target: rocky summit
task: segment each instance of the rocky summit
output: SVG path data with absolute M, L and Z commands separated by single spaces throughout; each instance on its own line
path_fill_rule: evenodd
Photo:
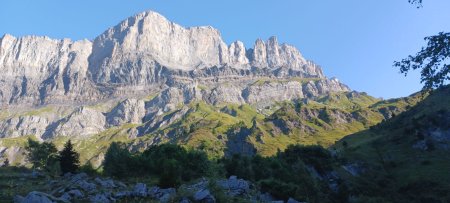
M 249 106 L 255 114 L 268 116 L 280 107 L 279 103 L 318 98 L 333 93 L 349 92 L 351 90 L 335 78 L 327 79 L 319 65 L 305 59 L 295 47 L 279 43 L 276 37 L 272 37 L 265 41 L 258 39 L 252 48 L 246 48 L 242 42 L 236 41 L 228 45 L 222 39 L 219 31 L 209 26 L 186 28 L 170 21 L 156 12 L 148 11 L 129 18 L 110 28 L 93 40 L 73 41 L 69 39 L 57 40 L 46 37 L 28 36 L 18 38 L 5 34 L 0 41 L 0 123 L 0 153 L 12 160 L 20 160 L 13 155 L 22 149 L 19 143 L 26 137 L 35 137 L 39 140 L 51 140 L 57 143 L 63 139 L 82 139 L 86 140 L 103 138 L 112 141 L 131 141 L 130 148 L 140 148 L 173 139 L 174 132 L 167 134 L 163 130 L 194 113 L 196 104 L 208 105 L 217 112 L 227 105 Z M 89 153 L 85 159 L 96 157 L 101 159 L 102 153 Z M 195 126 L 191 128 L 185 135 L 193 134 Z M 211 119 L 228 125 L 226 120 Z M 125 138 L 118 136 L 127 134 Z

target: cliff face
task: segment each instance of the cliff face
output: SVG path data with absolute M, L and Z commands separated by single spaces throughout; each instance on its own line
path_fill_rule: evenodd
M 141 136 L 178 121 L 189 111 L 186 106 L 194 102 L 202 102 L 213 106 L 227 104 L 250 105 L 259 111 L 269 108 L 279 102 L 318 97 L 334 92 L 346 92 L 350 89 L 336 79 L 327 79 L 319 66 L 305 59 L 296 48 L 286 44 L 279 44 L 276 37 L 272 37 L 265 41 L 258 39 L 252 48 L 246 48 L 242 42 L 236 41 L 228 45 L 222 39 L 219 31 L 211 27 L 194 27 L 186 28 L 171 22 L 156 12 L 144 12 L 129 18 L 109 29 L 93 40 L 72 41 L 68 39 L 56 40 L 45 37 L 29 36 L 18 38 L 6 34 L 0 40 L 0 120 L 0 138 L 13 138 L 27 136 L 34 136 L 43 140 L 67 137 L 88 138 L 105 132 L 109 132 L 124 125 L 135 126 L 126 133 L 132 137 Z
M 91 87 L 87 78 L 88 62 L 88 57 L 91 55 L 92 43 L 88 41 L 83 41 L 73 42 L 67 39 L 61 40 L 55 40 L 44 37 L 39 37 L 31 36 L 20 38 L 16 38 L 6 34 L 0 41 L 0 69 L 3 74 L 0 74 L 0 101 L 2 106 L 22 104 L 33 105 L 63 101 L 69 101 L 75 99 L 79 96 L 92 94 L 96 91 Z
M 6 34 L 0 41 L 0 67 L 2 71 L 0 78 L 0 101 L 2 106 L 13 105 L 33 105 L 74 102 L 82 103 L 115 97 L 124 93 L 132 95 L 141 95 L 162 90 L 160 86 L 170 87 L 177 83 L 184 83 L 199 80 L 203 83 L 210 84 L 221 78 L 229 82 L 251 81 L 259 77 L 290 78 L 288 77 L 317 78 L 329 82 L 324 76 L 320 67 L 304 59 L 298 50 L 286 44 L 279 45 L 277 40 L 274 36 L 266 42 L 258 39 L 252 49 L 246 49 L 243 43 L 238 41 L 228 45 L 224 43 L 218 30 L 211 27 L 197 27 L 185 28 L 169 21 L 159 14 L 152 12 L 145 12 L 129 18 L 104 32 L 92 42 L 88 41 L 55 40 L 44 37 L 33 36 L 17 38 Z M 339 83 L 337 87 L 323 87 L 332 91 L 348 91 L 347 87 Z

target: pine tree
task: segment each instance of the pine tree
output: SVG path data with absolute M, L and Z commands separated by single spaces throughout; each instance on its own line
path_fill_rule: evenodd
M 59 158 L 60 166 L 62 173 L 75 172 L 79 169 L 79 155 L 73 148 L 73 144 L 72 146 L 71 140 L 70 140 L 65 143 L 64 148 L 63 150 L 59 152 Z

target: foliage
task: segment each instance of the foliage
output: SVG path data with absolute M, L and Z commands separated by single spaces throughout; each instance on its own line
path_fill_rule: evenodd
M 164 144 L 156 146 L 153 146 L 141 153 L 139 152 L 133 154 L 128 151 L 123 144 L 116 143 L 112 143 L 107 151 L 103 165 L 105 174 L 121 178 L 128 177 L 135 177 L 154 176 L 158 177 L 160 186 L 165 187 L 173 187 L 178 185 L 183 181 L 190 181 L 210 174 L 211 163 L 204 152 L 193 150 L 187 150 L 177 145 L 171 144 Z
M 319 146 L 308 146 L 292 145 L 287 148 L 285 152 L 279 152 L 276 156 L 268 157 L 255 156 L 253 157 L 243 156 L 236 154 L 230 158 L 221 160 L 228 175 L 237 175 L 238 177 L 257 182 L 263 192 L 268 192 L 277 198 L 286 200 L 290 197 L 303 201 L 314 202 L 322 202 L 329 198 L 323 193 L 330 193 L 329 189 L 321 187 L 320 181 L 312 176 L 314 170 L 320 174 L 319 176 L 325 175 L 331 171 L 334 161 L 328 151 Z
M 59 153 L 59 160 L 61 171 L 62 173 L 66 173 L 70 172 L 72 173 L 76 172 L 79 168 L 80 163 L 79 162 L 79 154 L 73 149 L 73 145 L 69 139 L 65 144 L 63 149 Z
M 90 162 L 87 162 L 87 163 L 81 166 L 80 165 L 79 171 L 82 172 L 86 173 L 87 174 L 92 176 L 97 175 L 98 175 L 98 173 L 96 169 L 94 168 Z
M 422 6 L 422 1 L 424 0 L 408 0 L 408 2 L 415 5 L 419 8 Z
M 446 84 L 447 81 L 450 80 L 450 64 L 448 64 L 450 57 L 450 33 L 439 32 L 439 34 L 432 36 L 426 37 L 425 40 L 429 42 L 427 42 L 427 47 L 422 48 L 415 56 L 409 56 L 403 60 L 394 62 L 394 66 L 399 67 L 401 73 L 407 74 L 410 70 L 421 69 L 421 82 L 424 83 L 424 89 L 433 89 L 441 87 Z
M 399 114 L 394 118 L 389 119 L 375 128 L 346 137 L 335 145 L 338 150 L 338 156 L 348 163 L 354 163 L 356 168 L 363 174 L 359 176 L 344 176 L 350 196 L 354 196 L 354 202 L 448 202 L 450 188 L 447 184 L 450 180 L 450 176 L 447 170 L 450 166 L 450 162 L 447 155 L 450 142 L 433 136 L 433 133 L 440 133 L 448 135 L 450 113 L 450 86 L 445 86 L 431 92 L 425 99 L 404 112 Z M 413 146 L 420 141 L 428 145 L 428 149 L 419 149 Z M 341 147 L 345 140 L 347 147 Z
M 42 169 L 50 171 L 50 170 L 54 169 L 56 164 L 57 164 L 58 158 L 57 150 L 54 144 L 47 142 L 40 143 L 31 139 L 28 139 L 28 142 L 25 148 L 27 160 L 32 164 L 33 168 L 38 169 Z
M 132 163 L 131 164 L 132 158 L 130 153 L 122 144 L 115 142 L 113 142 L 109 147 L 105 155 L 105 158 L 103 162 L 103 167 L 105 174 L 110 176 L 117 177 L 124 177 L 128 175 L 130 171 L 133 171 L 130 166 Z

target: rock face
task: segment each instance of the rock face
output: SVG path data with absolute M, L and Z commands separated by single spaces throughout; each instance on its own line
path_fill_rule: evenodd
M 8 35 L 3 36 L 0 41 L 0 68 L 3 72 L 0 76 L 0 103 L 3 107 L 11 105 L 33 105 L 54 103 L 83 103 L 113 97 L 135 94 L 143 94 L 161 89 L 161 85 L 171 86 L 175 83 L 186 83 L 186 80 L 197 80 L 231 78 L 235 81 L 250 80 L 254 77 L 289 77 L 320 78 L 328 83 L 332 82 L 325 78 L 320 67 L 306 60 L 296 48 L 285 44 L 280 45 L 274 36 L 266 42 L 258 39 L 252 49 L 246 49 L 243 43 L 238 41 L 228 45 L 223 41 L 218 30 L 211 27 L 197 27 L 185 28 L 169 21 L 159 14 L 151 11 L 138 14 L 125 20 L 118 25 L 107 30 L 92 42 L 86 40 L 74 42 L 68 39 L 54 40 L 47 37 L 30 36 L 19 38 Z M 337 91 L 348 90 L 348 88 L 339 83 Z M 329 86 L 321 86 L 328 90 Z
M 114 126 L 118 126 L 122 124 L 129 123 L 141 123 L 143 118 L 145 115 L 145 105 L 144 101 L 140 100 L 132 99 L 126 99 L 126 100 L 118 104 L 107 116 L 107 123 Z
M 279 43 L 276 37 L 272 37 L 265 41 L 258 39 L 252 48 L 246 48 L 242 42 L 236 41 L 228 45 L 222 39 L 219 31 L 209 26 L 186 28 L 174 23 L 157 13 L 149 11 L 138 14 L 109 29 L 93 40 L 72 41 L 68 39 L 57 40 L 46 37 L 29 36 L 17 38 L 7 34 L 0 38 L 0 129 L 0 138 L 14 138 L 22 136 L 34 136 L 41 140 L 49 140 L 59 137 L 89 138 L 112 128 L 118 131 L 126 126 L 138 126 L 126 132 L 131 138 L 152 133 L 181 119 L 189 112 L 188 104 L 195 102 L 203 102 L 214 105 L 228 104 L 248 104 L 259 109 L 268 108 L 272 105 L 282 101 L 316 97 L 332 92 L 350 91 L 348 87 L 337 80 L 325 77 L 320 67 L 312 62 L 305 59 L 295 47 Z M 50 112 L 43 115 L 38 111 L 34 113 L 26 113 L 47 106 L 56 106 L 59 112 Z M 11 146 L 6 147 L 0 143 L 0 147 L 4 147 L 0 155 L 11 152 Z M 24 113 L 3 114 L 4 111 L 23 111 Z M 106 108 L 99 108 L 107 104 L 114 104 Z M 159 143 L 158 139 L 150 143 Z
M 54 40 L 47 37 L 41 37 L 29 36 L 20 38 L 16 38 L 10 35 L 4 35 L 0 41 L 0 68 L 3 72 L 0 76 L 0 101 L 2 106 L 10 104 L 39 104 L 63 100 L 71 100 L 75 99 L 80 95 L 90 94 L 90 90 L 87 78 L 88 58 L 91 54 L 92 46 L 92 42 L 86 40 L 82 41 L 73 42 L 67 39 L 61 40 Z
M 94 109 L 89 108 L 85 107 L 81 107 L 66 117 L 48 126 L 47 132 L 43 135 L 45 139 L 46 138 L 53 138 L 59 136 L 68 136 L 85 137 L 99 133 L 105 130 L 106 121 L 105 120 L 105 116 L 100 112 Z
M 46 128 L 49 124 L 49 121 L 45 118 L 38 116 L 29 115 L 31 116 L 23 116 L 11 118 L 3 122 L 0 122 L 0 138 L 5 137 L 17 137 L 25 135 L 34 135 L 40 138 L 44 133 Z

